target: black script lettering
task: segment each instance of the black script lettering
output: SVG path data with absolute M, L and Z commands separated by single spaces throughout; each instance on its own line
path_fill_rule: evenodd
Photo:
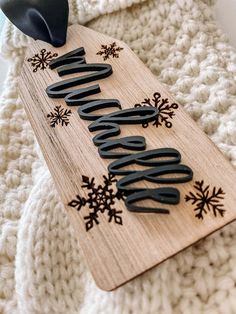
M 99 153 L 102 158 L 108 158 L 117 159 L 110 164 L 108 168 L 109 172 L 115 175 L 125 175 L 117 183 L 118 190 L 126 195 L 125 203 L 128 210 L 138 212 L 170 213 L 168 209 L 160 208 L 142 207 L 135 204 L 137 202 L 149 199 L 165 204 L 178 204 L 180 200 L 180 194 L 177 188 L 173 187 L 159 187 L 154 189 L 140 188 L 129 186 L 133 183 L 144 181 L 152 182 L 158 184 L 177 184 L 187 182 L 192 180 L 193 172 L 188 166 L 181 164 L 181 155 L 178 150 L 171 148 L 163 148 L 146 151 L 145 152 L 146 145 L 145 138 L 141 136 L 129 136 L 122 138 L 110 139 L 120 134 L 120 125 L 144 124 L 154 121 L 158 113 L 158 109 L 154 107 L 138 107 L 122 110 L 119 100 L 115 99 L 86 99 L 86 97 L 97 94 L 101 92 L 99 85 L 93 85 L 85 88 L 81 88 L 74 90 L 67 90 L 80 85 L 109 77 L 112 73 L 112 69 L 111 65 L 98 63 L 87 64 L 84 56 L 85 52 L 83 48 L 79 48 L 51 61 L 50 66 L 51 69 L 56 69 L 60 76 L 71 74 L 86 72 L 94 72 L 89 74 L 74 78 L 67 79 L 49 86 L 46 90 L 49 97 L 54 98 L 63 98 L 68 106 L 79 106 L 78 111 L 81 119 L 93 121 L 88 127 L 90 132 L 101 131 L 93 139 L 94 144 L 99 147 L 98 149 Z M 134 164 L 144 166 L 149 168 L 141 171 L 124 169 L 124 167 Z M 99 110 L 107 108 L 117 108 L 117 111 L 105 115 L 93 113 Z M 112 151 L 120 147 L 128 152 Z M 133 154 L 129 151 L 144 151 Z
M 158 202 L 166 204 L 178 204 L 180 199 L 180 195 L 179 191 L 175 188 L 167 187 L 163 187 L 165 188 L 149 189 L 144 190 L 128 195 L 125 200 L 125 204 L 128 210 L 130 211 L 139 212 L 143 212 L 145 208 L 145 212 L 150 213 L 155 213 L 168 214 L 169 210 L 168 209 L 147 207 L 144 208 L 133 204 L 136 202 L 143 200 L 151 199 Z
M 188 166 L 180 164 L 175 164 L 171 165 L 165 165 L 145 170 L 141 171 L 137 171 L 124 177 L 117 182 L 117 186 L 119 190 L 123 192 L 127 195 L 131 193 L 144 190 L 142 188 L 131 187 L 127 185 L 145 180 L 151 182 L 161 184 L 174 184 L 187 182 L 192 180 L 193 174 L 192 170 Z M 166 174 L 183 174 L 183 176 L 165 177 Z
M 82 65 L 80 61 L 69 64 L 64 66 L 60 66 L 58 70 L 57 69 L 58 74 L 62 76 L 68 74 L 95 71 L 93 73 L 79 77 L 64 80 L 60 82 L 51 85 L 47 87 L 46 91 L 49 97 L 54 98 L 64 98 L 71 93 L 71 90 L 68 91 L 67 89 L 73 87 L 94 81 L 108 77 L 112 74 L 112 69 L 111 65 L 107 64 L 83 64 Z M 59 62 L 63 62 L 62 60 Z
M 178 150 L 177 150 L 173 148 L 159 148 L 161 149 L 156 149 L 147 151 L 140 153 L 130 155 L 119 159 L 111 163 L 108 168 L 109 172 L 115 175 L 128 175 L 133 173 L 137 171 L 136 170 L 132 170 L 122 169 L 124 167 L 134 164 L 151 167 L 157 167 L 170 164 L 176 164 L 180 163 L 181 159 L 181 155 Z M 169 158 L 167 157 L 171 157 L 171 159 L 160 159 L 163 158 Z
M 112 136 L 120 134 L 120 129 L 119 124 L 124 125 L 140 124 L 148 122 L 155 120 L 156 116 L 158 112 L 157 108 L 151 107 L 141 107 L 137 109 L 137 108 L 126 109 L 114 112 L 103 116 L 92 123 L 88 127 L 90 132 L 92 132 L 106 129 L 107 131 L 100 133 L 93 138 L 93 141 L 96 146 L 107 143 L 107 139 Z M 133 145 L 130 145 L 129 149 L 133 150 L 132 149 Z
M 121 148 L 132 150 L 145 150 L 146 147 L 145 138 L 141 136 L 129 136 L 120 139 L 110 140 L 101 145 L 98 150 L 101 157 L 104 158 L 110 158 L 114 159 L 115 158 L 119 158 L 130 155 L 130 153 L 126 152 L 127 153 L 117 152 L 111 152 L 112 149 Z
M 86 63 L 86 61 L 84 57 L 83 56 L 85 55 L 85 51 L 83 47 L 81 47 L 63 55 L 63 56 L 57 58 L 52 60 L 49 65 L 50 69 L 55 69 L 61 66 L 77 62 L 80 63 Z

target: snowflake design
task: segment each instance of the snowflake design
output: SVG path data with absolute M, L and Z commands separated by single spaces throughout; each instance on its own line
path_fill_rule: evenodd
M 135 104 L 135 107 L 139 107 L 150 106 L 158 108 L 159 112 L 157 116 L 157 117 L 153 123 L 153 125 L 157 127 L 158 129 L 158 126 L 162 126 L 163 122 L 165 125 L 165 127 L 170 128 L 172 127 L 172 122 L 168 120 L 173 118 L 175 115 L 174 110 L 178 109 L 178 104 L 176 103 L 169 104 L 169 102 L 168 98 L 162 98 L 160 93 L 158 92 L 157 92 L 153 94 L 153 99 L 147 98 L 140 104 Z M 145 128 L 147 128 L 149 124 L 145 122 L 142 126 Z
M 112 189 L 112 185 L 117 181 L 112 173 L 107 175 L 109 177 L 103 176 L 103 185 L 95 186 L 95 178 L 90 179 L 86 176 L 82 176 L 83 183 L 82 188 L 88 190 L 87 198 L 81 197 L 77 194 L 76 198 L 69 202 L 68 206 L 72 207 L 79 211 L 83 206 L 88 205 L 90 211 L 88 215 L 84 217 L 85 223 L 86 231 L 88 231 L 95 226 L 99 224 L 99 213 L 103 214 L 106 212 L 108 216 L 108 223 L 114 221 L 114 223 L 122 225 L 123 224 L 121 215 L 122 211 L 117 210 L 112 206 L 115 204 L 115 200 L 124 200 L 124 197 L 122 193 L 118 191 L 116 192 Z
M 196 191 L 195 194 L 191 192 L 188 193 L 190 194 L 185 196 L 185 200 L 186 202 L 190 201 L 192 205 L 195 205 L 194 211 L 198 212 L 195 216 L 199 219 L 203 219 L 207 212 L 213 212 L 213 213 L 216 218 L 218 213 L 222 218 L 224 215 L 225 209 L 222 209 L 224 205 L 219 202 L 223 199 L 224 199 L 223 195 L 225 194 L 221 188 L 218 189 L 214 186 L 212 192 L 210 192 L 210 187 L 208 184 L 205 188 L 203 179 L 202 181 L 196 181 L 194 187 Z
M 99 55 L 103 56 L 104 61 L 110 58 L 110 56 L 114 58 L 119 58 L 119 52 L 123 50 L 125 48 L 118 47 L 116 43 L 116 42 L 111 43 L 113 44 L 107 45 L 101 45 L 101 49 L 98 53 L 97 51 L 97 55 Z
M 72 113 L 72 111 L 67 109 L 65 109 L 60 106 L 56 106 L 54 109 L 54 111 L 49 113 L 47 116 L 49 118 L 50 122 L 50 126 L 54 128 L 55 126 L 60 124 L 63 126 L 65 125 L 66 127 L 69 123 L 69 118 L 68 118 Z
M 30 62 L 32 67 L 34 67 L 34 68 L 33 72 L 37 72 L 38 69 L 43 70 L 45 70 L 52 59 L 58 56 L 58 54 L 56 53 L 47 52 L 46 49 L 42 49 L 40 52 L 40 53 L 35 54 L 33 57 L 28 59 L 27 61 Z

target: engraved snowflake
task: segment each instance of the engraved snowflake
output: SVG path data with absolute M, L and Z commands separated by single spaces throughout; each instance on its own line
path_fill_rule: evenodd
M 49 113 L 47 116 L 48 117 L 50 121 L 50 125 L 51 127 L 55 127 L 57 125 L 67 126 L 69 123 L 69 118 L 68 118 L 72 113 L 72 111 L 67 109 L 65 109 L 60 106 L 56 106 L 54 109 L 54 111 Z
M 170 128 L 172 127 L 172 122 L 168 120 L 173 118 L 175 115 L 174 110 L 178 109 L 178 104 L 176 103 L 169 104 L 169 102 L 168 98 L 162 98 L 160 93 L 158 92 L 157 92 L 153 94 L 153 99 L 147 98 L 140 104 L 135 104 L 135 108 L 136 107 L 150 106 L 158 108 L 159 112 L 156 119 L 154 120 L 153 125 L 157 127 L 158 129 L 158 126 L 162 126 L 163 122 L 165 125 L 165 127 Z M 145 128 L 147 128 L 149 124 L 145 122 L 142 126 Z
M 47 52 L 46 49 L 42 49 L 40 52 L 40 53 L 35 54 L 33 57 L 28 59 L 27 61 L 30 62 L 32 67 L 34 67 L 34 68 L 33 72 L 37 72 L 38 69 L 43 70 L 45 70 L 52 59 L 58 56 L 58 54 L 56 53 Z
M 99 55 L 103 56 L 104 61 L 110 58 L 111 57 L 115 58 L 119 58 L 119 52 L 123 50 L 125 48 L 119 47 L 117 46 L 116 42 L 111 43 L 113 44 L 107 45 L 101 45 L 101 49 L 98 53 L 97 51 L 97 55 Z
M 195 205 L 194 211 L 198 212 L 194 215 L 199 219 L 203 219 L 207 212 L 213 212 L 213 213 L 216 218 L 218 213 L 222 218 L 224 216 L 225 210 L 223 207 L 224 205 L 219 202 L 223 199 L 224 199 L 223 195 L 225 194 L 221 188 L 218 189 L 214 186 L 212 192 L 210 192 L 210 188 L 208 184 L 205 188 L 204 186 L 204 182 L 203 180 L 201 181 L 196 181 L 194 187 L 196 191 L 195 194 L 191 192 L 188 193 L 190 194 L 185 196 L 185 200 L 186 202 L 190 201 L 192 205 Z
M 118 191 L 116 192 L 112 189 L 112 185 L 117 181 L 112 174 L 108 174 L 109 177 L 103 176 L 103 185 L 96 186 L 94 182 L 95 180 L 94 178 L 90 179 L 86 176 L 82 176 L 83 183 L 82 188 L 87 189 L 88 193 L 87 198 L 81 197 L 77 194 L 76 198 L 69 202 L 68 206 L 75 208 L 79 211 L 83 206 L 88 205 L 89 209 L 91 210 L 88 215 L 84 217 L 85 223 L 86 231 L 88 231 L 96 225 L 99 224 L 99 213 L 103 214 L 106 212 L 108 216 L 108 221 L 109 223 L 113 221 L 117 224 L 123 225 L 122 219 L 121 215 L 122 211 L 117 210 L 112 206 L 115 204 L 115 200 L 123 200 L 123 194 Z

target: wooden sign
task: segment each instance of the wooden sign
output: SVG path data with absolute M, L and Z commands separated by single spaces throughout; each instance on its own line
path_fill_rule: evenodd
M 70 218 L 89 267 L 98 286 L 105 290 L 112 290 L 189 246 L 235 219 L 236 215 L 236 196 L 235 191 L 236 173 L 233 167 L 168 92 L 130 49 L 122 42 L 81 26 L 71 26 L 69 30 L 67 44 L 63 47 L 58 49 L 39 41 L 29 47 L 19 83 L 21 97 L 35 133 L 62 200 Z

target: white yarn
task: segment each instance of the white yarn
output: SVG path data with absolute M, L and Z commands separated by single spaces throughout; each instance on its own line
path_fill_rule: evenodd
M 236 239 L 235 224 L 233 223 L 115 291 L 110 293 L 102 291 L 96 287 L 84 261 L 79 245 L 56 191 L 50 175 L 35 140 L 34 135 L 18 97 L 17 80 L 24 55 L 24 51 L 30 40 L 8 23 L 3 34 L 1 48 L 2 54 L 11 59 L 11 66 L 0 103 L 0 278 L 0 313 L 45 314 L 59 313 L 74 314 L 160 314 L 197 314 L 202 313 L 213 314 L 220 313 L 227 314 L 236 313 Z M 232 163 L 236 166 L 236 53 L 228 44 L 224 34 L 218 29 L 212 16 L 211 0 L 155 0 L 143 2 L 124 0 L 117 1 L 107 0 L 70 0 L 71 9 L 70 22 L 84 23 L 94 19 L 87 25 L 96 30 L 123 40 L 132 48 L 163 84 L 167 86 L 179 102 L 198 124 L 218 146 Z

